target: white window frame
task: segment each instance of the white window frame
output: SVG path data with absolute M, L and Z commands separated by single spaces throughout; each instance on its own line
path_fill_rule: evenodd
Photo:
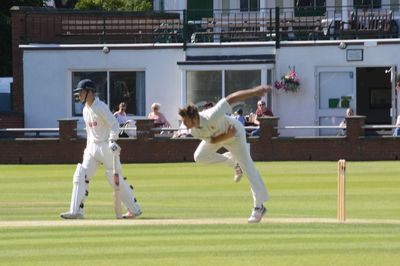
M 146 74 L 146 69 L 144 68 L 125 69 L 113 68 L 102 68 L 94 69 L 90 68 L 84 69 L 70 69 L 69 68 L 67 77 L 68 76 L 66 84 L 66 89 L 67 87 L 69 91 L 72 87 L 72 74 L 75 72 L 106 72 L 107 74 L 107 96 L 108 102 L 106 103 L 109 108 L 110 108 L 110 72 L 145 72 Z M 69 113 L 70 117 L 77 118 L 80 120 L 83 116 L 74 116 L 73 113 L 72 107 L 74 99 L 72 93 L 70 94 L 70 98 L 66 98 L 66 104 L 68 107 L 67 112 Z M 133 116 L 128 116 L 129 119 L 143 118 L 143 116 L 135 115 Z M 146 91 L 146 86 L 145 88 L 145 93 Z
M 186 100 L 187 98 L 186 92 L 187 90 L 187 80 L 186 76 L 188 71 L 222 71 L 222 96 L 225 92 L 225 71 L 236 70 L 261 70 L 261 84 L 267 84 L 268 80 L 272 80 L 272 76 L 268 78 L 268 70 L 272 70 L 270 72 L 272 75 L 274 67 L 274 64 L 250 64 L 246 65 L 234 64 L 236 65 L 228 64 L 224 64 L 220 65 L 180 65 L 181 73 L 181 90 L 182 88 L 181 95 L 182 95 L 181 102 L 181 106 L 185 106 L 188 104 Z M 268 102 L 272 102 L 271 100 Z

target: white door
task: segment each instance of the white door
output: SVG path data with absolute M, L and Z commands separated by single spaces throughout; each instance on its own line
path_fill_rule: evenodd
M 316 117 L 315 124 L 321 126 L 338 126 L 345 116 L 346 108 L 351 107 L 356 112 L 356 97 L 355 99 L 356 91 L 355 92 L 356 84 L 356 71 L 355 67 L 317 67 L 316 72 L 316 92 L 315 96 L 316 104 Z M 315 133 L 322 136 L 328 136 L 337 135 L 339 129 L 320 129 Z

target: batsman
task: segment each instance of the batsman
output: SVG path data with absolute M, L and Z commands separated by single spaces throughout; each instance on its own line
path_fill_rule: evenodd
M 123 215 L 117 213 L 121 211 L 116 211 L 117 218 L 134 218 L 141 215 L 141 209 L 134 196 L 131 187 L 122 176 L 121 165 L 119 157 L 121 147 L 115 142 L 118 138 L 119 130 L 118 122 L 109 109 L 107 105 L 95 96 L 96 88 L 94 82 L 88 79 L 84 79 L 79 82 L 74 92 L 84 106 L 83 111 L 83 117 L 86 129 L 87 137 L 87 144 L 83 156 L 83 162 L 78 164 L 73 177 L 73 187 L 69 212 L 61 213 L 60 217 L 64 219 L 84 219 L 84 201 L 89 193 L 89 184 L 96 171 L 100 164 L 104 164 L 107 173 L 105 173 L 109 183 L 114 190 L 114 195 L 118 196 L 127 209 L 127 213 Z M 113 204 L 120 206 L 119 200 Z

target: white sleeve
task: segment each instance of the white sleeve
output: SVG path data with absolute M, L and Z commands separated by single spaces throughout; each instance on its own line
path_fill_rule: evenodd
M 101 104 L 97 105 L 99 106 L 98 111 L 98 115 L 100 115 L 104 120 L 106 124 L 110 127 L 110 131 L 109 140 L 117 140 L 119 135 L 119 124 L 117 119 L 111 112 L 106 104 L 100 101 Z
M 232 108 L 229 104 L 225 98 L 222 98 L 215 106 L 202 112 L 204 116 L 205 117 L 211 122 L 217 121 L 218 120 L 223 117 L 227 114 L 229 114 L 232 112 Z

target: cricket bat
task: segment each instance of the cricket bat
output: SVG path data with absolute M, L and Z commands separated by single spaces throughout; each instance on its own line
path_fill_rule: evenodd
M 113 155 L 113 169 L 114 189 L 113 195 L 114 203 L 114 208 L 115 214 L 117 219 L 122 219 L 121 204 L 121 199 L 120 192 L 119 181 L 120 181 L 118 172 L 116 167 L 117 165 L 117 155 Z

